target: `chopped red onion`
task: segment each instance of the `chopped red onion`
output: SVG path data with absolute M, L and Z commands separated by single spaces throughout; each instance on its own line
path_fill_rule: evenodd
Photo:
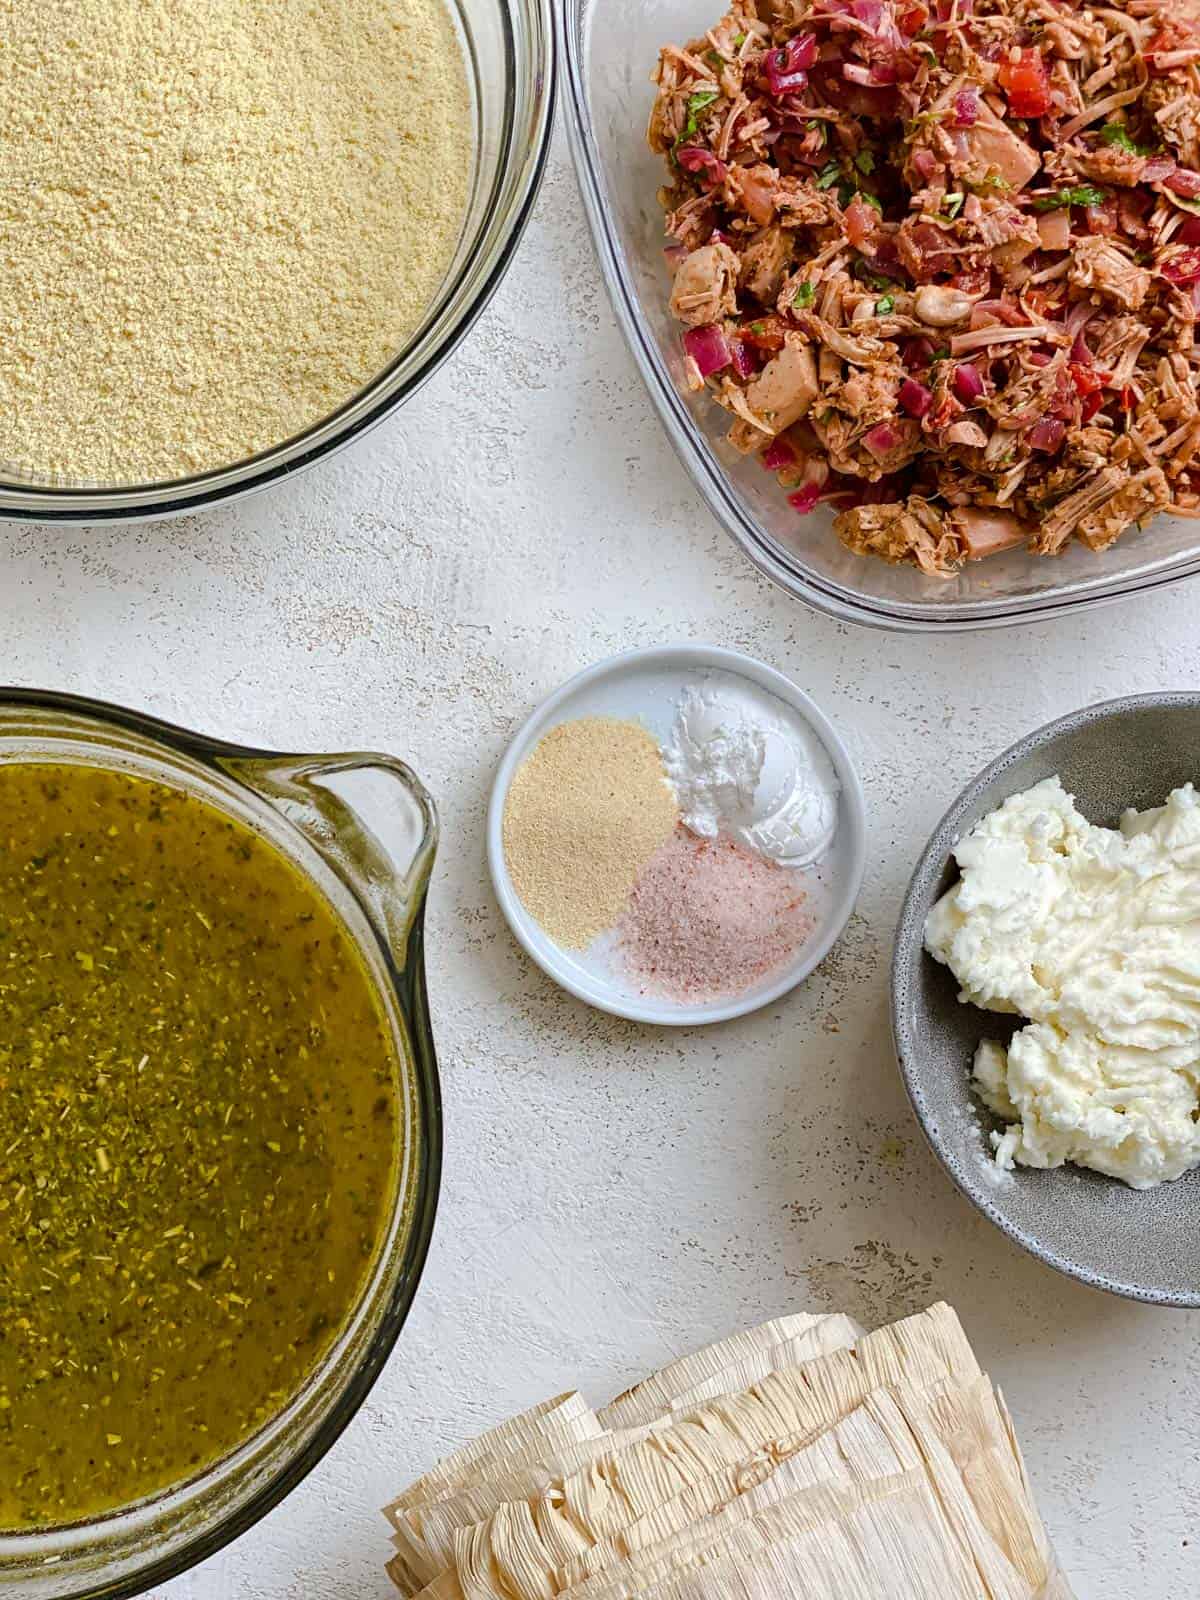
M 932 179 L 937 169 L 937 161 L 932 151 L 924 147 L 919 147 L 912 152 L 912 164 L 918 175 L 927 181 Z
M 975 366 L 971 364 L 960 364 L 956 366 L 953 381 L 953 385 L 956 395 L 967 405 L 973 404 L 982 397 L 984 390 L 983 379 Z
M 788 495 L 787 499 L 790 506 L 800 514 L 805 515 L 813 511 L 819 500 L 822 492 L 820 485 L 815 482 L 805 483 L 798 491 Z
M 729 339 L 731 358 L 731 364 L 736 375 L 744 380 L 752 376 L 758 371 L 758 364 L 752 347 L 740 338 L 734 337 Z
M 853 0 L 850 10 L 852 15 L 866 27 L 874 31 L 879 29 L 883 16 L 883 6 L 880 0 Z
M 691 145 L 679 148 L 676 158 L 680 167 L 687 172 L 696 173 L 703 173 L 710 186 L 718 184 L 724 180 L 726 173 L 725 164 L 711 151 L 699 146 Z
M 1170 176 L 1165 179 L 1165 187 L 1184 198 L 1195 198 L 1200 196 L 1200 173 L 1184 168 L 1177 168 Z
M 1200 217 L 1188 216 L 1173 236 L 1175 243 L 1187 245 L 1200 245 Z
M 902 383 L 898 392 L 898 401 L 901 408 L 911 416 L 917 418 L 925 416 L 931 408 L 933 400 L 932 390 L 910 377 L 906 377 Z
M 1089 205 L 1084 208 L 1085 223 L 1091 235 L 1111 235 L 1117 231 L 1119 222 L 1116 200 L 1109 198 L 1100 205 Z
M 1173 158 L 1164 154 L 1148 157 L 1141 171 L 1141 181 L 1148 183 L 1161 182 L 1172 174 L 1175 170 L 1176 164 Z
M 779 48 L 769 51 L 764 59 L 763 68 L 769 92 L 774 98 L 801 91 L 808 83 L 807 69 L 816 63 L 820 51 L 816 38 L 813 34 L 799 34 Z
M 846 81 L 862 86 L 871 88 L 892 86 L 897 83 L 899 75 L 897 67 L 893 64 L 878 63 L 871 66 L 846 61 L 842 66 L 842 76 Z
M 958 92 L 954 99 L 955 124 L 960 127 L 971 127 L 976 122 L 979 114 L 979 100 L 978 91 L 972 86 Z
M 884 421 L 871 428 L 863 437 L 863 446 L 878 459 L 883 459 L 900 441 L 901 435 L 892 423 Z
M 1060 448 L 1066 431 L 1065 423 L 1060 419 L 1046 416 L 1033 425 L 1027 436 L 1030 448 L 1052 455 Z
M 1072 363 L 1086 367 L 1092 367 L 1094 358 L 1085 340 L 1084 330 L 1080 329 L 1076 335 L 1071 348 L 1069 359 Z
M 732 355 L 724 330 L 717 324 L 687 330 L 683 341 L 686 352 L 695 362 L 701 376 L 705 378 L 729 365 Z
M 1183 250 L 1161 265 L 1159 270 L 1163 278 L 1174 285 L 1181 286 L 1193 284 L 1200 279 L 1200 249 L 1191 248 Z
M 781 437 L 777 437 L 767 447 L 761 457 L 764 466 L 769 470 L 776 471 L 795 464 L 796 458 L 795 453 L 790 444 Z

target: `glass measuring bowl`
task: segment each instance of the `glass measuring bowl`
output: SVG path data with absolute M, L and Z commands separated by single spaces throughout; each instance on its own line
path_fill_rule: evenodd
M 440 1098 L 425 986 L 423 924 L 427 886 L 436 848 L 437 822 L 431 799 L 407 765 L 379 754 L 299 755 L 235 746 L 108 704 L 33 690 L 0 688 L 0 762 L 75 763 L 121 771 L 179 788 L 261 835 L 330 903 L 360 953 L 386 1016 L 399 1065 L 397 1181 L 391 1213 L 360 1299 L 332 1346 L 283 1411 L 232 1452 L 185 1482 L 114 1513 L 61 1528 L 0 1535 L 0 1600 L 77 1600 L 136 1595 L 212 1555 L 275 1506 L 325 1454 L 354 1414 L 386 1362 L 411 1306 L 431 1235 L 440 1177 L 441 1139 Z

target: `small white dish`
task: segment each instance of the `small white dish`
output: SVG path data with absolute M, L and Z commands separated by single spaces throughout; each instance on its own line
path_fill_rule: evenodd
M 831 724 L 808 696 L 780 672 L 740 652 L 719 647 L 691 644 L 634 650 L 596 664 L 570 679 L 535 710 L 514 737 L 499 767 L 490 798 L 487 822 L 488 863 L 497 899 L 515 937 L 536 964 L 567 991 L 596 1008 L 637 1022 L 673 1026 L 714 1023 L 745 1015 L 778 999 L 808 977 L 841 935 L 856 902 L 864 876 L 866 831 L 864 793 L 847 751 Z M 661 743 L 669 736 L 679 695 L 686 684 L 707 673 L 730 674 L 758 685 L 798 713 L 818 737 L 833 764 L 841 786 L 837 833 L 828 851 L 810 871 L 818 918 L 813 932 L 789 963 L 740 995 L 702 1004 L 683 1004 L 640 993 L 611 969 L 601 939 L 586 951 L 567 950 L 553 941 L 524 907 L 509 877 L 502 845 L 502 821 L 507 792 L 515 772 L 545 733 L 561 723 L 592 715 L 638 720 Z

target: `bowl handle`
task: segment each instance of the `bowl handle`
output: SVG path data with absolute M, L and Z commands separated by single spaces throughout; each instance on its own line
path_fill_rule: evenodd
M 419 945 L 412 935 L 419 930 L 437 844 L 437 816 L 431 797 L 406 763 L 376 752 L 343 754 L 225 757 L 218 764 L 275 807 L 304 834 L 358 897 L 390 950 L 397 968 L 403 972 Z

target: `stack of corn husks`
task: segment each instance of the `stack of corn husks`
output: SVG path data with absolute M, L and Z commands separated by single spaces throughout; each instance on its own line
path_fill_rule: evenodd
M 436 1466 L 385 1509 L 396 1533 L 389 1573 L 405 1596 L 437 1600 L 755 1600 L 1071 1600 L 1037 1515 L 1012 1425 L 1000 1394 L 980 1370 L 953 1310 L 941 1304 L 868 1335 L 842 1315 L 785 1317 L 674 1362 L 596 1413 L 576 1394 L 561 1395 L 489 1431 Z

